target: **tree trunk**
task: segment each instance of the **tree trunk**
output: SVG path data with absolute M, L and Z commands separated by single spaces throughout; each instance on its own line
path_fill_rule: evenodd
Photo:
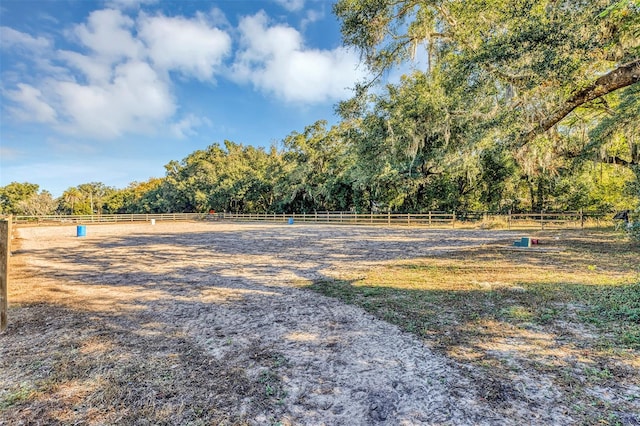
M 531 211 L 535 211 L 536 202 L 535 191 L 533 183 L 533 181 L 531 178 L 527 178 L 527 184 L 529 191 L 531 206 Z

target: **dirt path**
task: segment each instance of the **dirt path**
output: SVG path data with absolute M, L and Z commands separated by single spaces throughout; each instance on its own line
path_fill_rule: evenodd
M 0 359 L 13 358 L 15 365 L 0 364 L 0 398 L 26 388 L 24 397 L 0 412 L 8 419 L 38 424 L 38 418 L 64 422 L 119 423 L 145 416 L 150 423 L 246 422 L 252 424 L 403 425 L 426 424 L 571 424 L 562 407 L 554 405 L 555 389 L 533 381 L 526 398 L 505 396 L 499 405 L 484 399 L 469 369 L 431 351 L 425 343 L 356 308 L 302 289 L 303 285 L 393 260 L 422 257 L 511 237 L 505 232 L 430 230 L 298 225 L 293 226 L 204 223 L 160 223 L 156 225 L 88 226 L 86 238 L 75 238 L 75 227 L 20 228 L 11 295 L 11 328 L 1 339 Z M 43 380 L 56 376 L 56 386 L 44 387 Z

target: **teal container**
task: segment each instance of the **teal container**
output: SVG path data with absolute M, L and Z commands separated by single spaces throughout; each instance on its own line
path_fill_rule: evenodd
M 78 225 L 77 228 L 77 237 L 85 237 L 86 235 L 86 226 L 84 225 Z
M 295 224 L 294 223 L 294 219 L 293 218 L 289 218 L 288 220 L 288 224 L 291 225 Z
M 529 237 L 522 237 L 520 241 L 515 241 L 513 245 L 517 247 L 531 247 L 532 241 L 533 240 Z

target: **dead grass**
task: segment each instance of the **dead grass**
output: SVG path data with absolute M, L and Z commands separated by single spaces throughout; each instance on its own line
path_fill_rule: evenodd
M 264 364 L 265 377 L 256 378 L 248 376 L 244 367 L 226 359 L 217 360 L 207 355 L 175 324 L 157 323 L 153 313 L 144 313 L 127 305 L 135 296 L 136 288 L 119 291 L 105 287 L 101 298 L 83 298 L 74 293 L 66 295 L 60 284 L 37 276 L 18 258 L 12 263 L 12 326 L 1 336 L 5 344 L 0 351 L 0 359 L 11 364 L 3 366 L 3 375 L 0 379 L 0 425 L 132 424 L 141 425 L 177 424 L 202 425 L 250 425 L 256 409 L 279 413 L 282 391 L 278 376 L 270 370 L 275 365 L 271 358 L 279 359 L 277 354 L 272 356 L 266 348 L 253 347 L 256 359 Z M 15 240 L 13 249 L 19 252 L 21 241 Z M 41 281 L 38 293 L 32 291 L 36 281 Z M 141 301 L 147 298 L 144 293 L 137 296 Z
M 425 339 L 427 343 L 463 364 L 481 367 L 482 374 L 473 373 L 476 380 L 483 382 L 486 399 L 504 400 L 523 375 L 536 374 L 549 379 L 549 383 L 562 389 L 568 403 L 586 424 L 626 424 L 636 418 L 627 416 L 636 409 L 640 391 L 640 254 L 637 247 L 610 233 L 600 232 L 567 232 L 557 241 L 550 233 L 538 232 L 544 245 L 530 250 L 512 250 L 501 245 L 489 245 L 436 257 L 393 262 L 373 269 L 364 274 L 344 274 L 341 279 L 317 281 L 311 286 L 313 290 L 362 307 L 371 313 Z
M 110 319 L 87 315 L 75 310 L 34 305 L 22 307 L 11 334 L 30 335 L 31 339 L 24 339 L 25 346 L 17 348 L 14 343 L 12 357 L 17 363 L 4 371 L 13 377 L 5 379 L 4 384 L 10 383 L 0 394 L 0 411 L 4 424 L 94 424 L 247 424 L 247 417 L 229 408 L 241 406 L 243 399 L 261 403 L 268 402 L 258 381 L 248 378 L 242 368 L 226 368 L 200 352 L 177 330 L 168 330 L 149 336 L 126 329 L 113 329 Z M 46 323 L 47 318 L 55 319 L 55 324 Z M 30 310 L 36 310 L 39 315 L 30 315 Z

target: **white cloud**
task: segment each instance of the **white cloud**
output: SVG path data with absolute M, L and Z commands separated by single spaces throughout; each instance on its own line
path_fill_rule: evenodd
M 274 1 L 282 6 L 282 7 L 291 12 L 302 10 L 304 7 L 305 1 L 303 0 L 276 0 Z
M 162 15 L 151 17 L 142 15 L 138 23 L 138 34 L 148 47 L 148 54 L 155 66 L 165 70 L 176 70 L 188 76 L 193 76 L 201 80 L 210 80 L 226 55 L 230 54 L 231 46 L 231 39 L 228 34 L 214 27 L 210 27 L 202 18 L 188 19 L 181 17 L 167 17 Z
M 226 16 L 224 12 L 220 9 L 214 6 L 209 12 L 207 18 L 209 22 L 217 27 L 222 28 L 230 28 L 231 25 Z
M 263 92 L 293 103 L 315 103 L 339 100 L 347 96 L 349 87 L 364 76 L 358 65 L 358 56 L 342 48 L 330 50 L 311 49 L 305 46 L 303 37 L 298 30 L 283 24 L 271 25 L 265 12 L 242 18 L 236 31 L 232 29 L 221 10 L 214 8 L 209 13 L 197 13 L 194 17 L 151 15 L 139 12 L 135 19 L 119 10 L 109 9 L 92 11 L 85 21 L 70 28 L 65 34 L 76 46 L 65 46 L 65 50 L 56 50 L 52 39 L 21 32 L 8 27 L 0 27 L 3 48 L 17 46 L 32 53 L 28 63 L 14 61 L 11 67 L 3 71 L 5 110 L 19 120 L 49 124 L 55 130 L 80 137 L 115 138 L 122 135 L 167 131 L 180 138 L 194 135 L 198 126 L 211 125 L 207 120 L 187 113 L 176 119 L 179 104 L 173 93 L 173 72 L 180 73 L 182 78 L 211 81 L 221 74 L 236 82 L 248 84 Z M 230 33 L 238 37 L 238 50 L 229 64 L 233 45 Z M 306 14 L 307 20 L 319 19 L 317 15 Z
M 57 52 L 57 57 L 71 66 L 82 73 L 89 83 L 94 84 L 106 83 L 112 78 L 112 70 L 111 61 L 103 60 L 99 57 L 94 57 L 81 54 L 73 51 L 62 50 Z
M 266 14 L 262 12 L 242 19 L 239 26 L 242 37 L 242 50 L 236 54 L 236 61 L 233 66 L 234 78 L 239 81 L 250 82 L 259 89 L 277 96 L 287 101 L 312 103 L 337 100 L 347 96 L 349 87 L 366 75 L 358 68 L 359 60 L 357 55 L 341 47 L 331 50 L 309 49 L 305 47 L 300 33 L 291 27 L 280 25 L 269 27 Z
M 130 17 L 123 15 L 120 11 L 111 9 L 93 11 L 89 16 L 87 23 L 75 26 L 73 33 L 83 45 L 91 49 L 96 56 L 115 62 L 127 58 L 140 58 L 143 53 L 144 46 L 141 41 L 134 38 L 130 30 L 134 27 L 134 22 Z
M 22 83 L 17 83 L 17 90 L 10 90 L 6 92 L 6 97 L 21 107 L 9 107 L 9 110 L 13 116 L 22 121 L 28 121 L 46 123 L 55 123 L 56 119 L 56 112 L 43 98 L 42 92 L 38 89 L 30 85 Z
M 210 125 L 211 123 L 207 118 L 203 117 L 198 117 L 192 114 L 189 114 L 183 118 L 179 121 L 171 125 L 171 131 L 177 138 L 182 139 L 186 138 L 188 136 L 193 136 L 197 135 L 196 128 L 205 125 Z
M 129 132 L 142 133 L 151 133 L 158 123 L 162 123 L 174 114 L 176 107 L 168 86 L 148 64 L 140 61 L 131 61 L 119 65 L 115 68 L 113 82 L 102 85 L 83 85 L 73 82 L 55 82 L 51 87 L 59 106 L 60 111 L 64 118 L 59 124 L 65 132 L 104 138 L 117 137 Z
M 30 50 L 41 50 L 50 47 L 51 43 L 47 38 L 39 36 L 37 38 L 30 35 L 5 26 L 0 26 L 0 40 L 3 40 L 1 45 L 3 48 L 12 47 L 21 47 Z
M 178 136 L 191 135 L 195 128 L 205 122 L 190 115 L 177 123 L 169 123 L 177 110 L 176 100 L 172 94 L 172 84 L 168 71 L 178 71 L 187 76 L 205 80 L 213 78 L 224 57 L 232 48 L 229 34 L 208 25 L 203 14 L 192 18 L 138 15 L 138 22 L 117 10 L 107 9 L 92 12 L 84 23 L 74 26 L 67 34 L 87 50 L 60 50 L 49 53 L 48 63 L 54 60 L 65 65 L 64 72 L 47 72 L 32 85 L 25 84 L 19 80 L 15 81 L 15 89 L 5 91 L 6 98 L 12 103 L 6 108 L 15 117 L 25 121 L 48 123 L 64 133 L 101 138 L 114 138 L 129 133 L 152 133 L 163 128 Z M 45 46 L 46 39 L 38 39 L 8 28 L 4 32 L 23 45 Z
M 306 17 L 302 19 L 300 26 L 303 31 L 304 31 L 309 24 L 316 22 L 324 18 L 324 14 L 322 11 L 308 10 L 306 13 Z

